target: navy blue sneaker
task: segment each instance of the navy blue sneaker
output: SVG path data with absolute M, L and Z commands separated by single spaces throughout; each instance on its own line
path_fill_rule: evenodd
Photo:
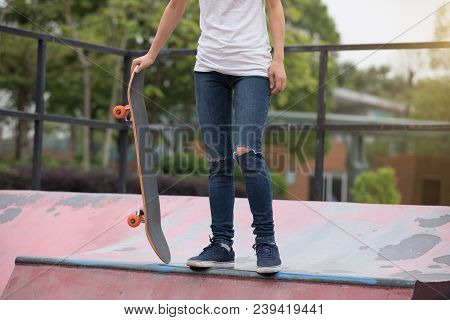
M 275 243 L 262 243 L 258 244 L 254 244 L 252 248 L 256 250 L 257 260 L 257 265 L 256 272 L 264 274 L 271 273 L 275 273 L 280 271 L 282 267 L 281 265 L 281 261 L 278 248 Z
M 234 266 L 235 254 L 232 248 L 226 244 L 214 241 L 210 238 L 210 244 L 206 247 L 203 250 L 199 255 L 191 258 L 186 262 L 186 265 L 191 267 L 204 268 L 214 267 L 223 268 L 233 268 Z

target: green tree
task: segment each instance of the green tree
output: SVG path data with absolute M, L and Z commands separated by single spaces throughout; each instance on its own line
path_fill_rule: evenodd
M 329 14 L 327 7 L 322 0 L 285 0 L 283 3 L 286 15 L 287 29 L 295 29 L 300 30 L 304 33 L 308 34 L 309 38 L 322 43 L 334 44 L 340 42 L 340 36 L 336 29 L 336 26 L 334 21 Z
M 161 5 L 148 0 L 144 1 L 131 0 L 121 1 L 113 0 L 93 1 L 57 1 L 53 0 L 31 1 L 16 0 L 10 2 L 9 10 L 3 15 L 5 22 L 26 29 L 68 37 L 90 42 L 124 48 L 128 47 L 129 38 L 142 32 L 148 17 L 146 10 L 154 12 L 153 7 Z M 47 75 L 46 92 L 49 97 L 46 103 L 46 112 L 106 120 L 111 117 L 110 107 L 119 102 L 122 76 L 122 57 L 94 53 L 68 46 L 49 43 L 47 51 Z M 0 83 L 8 83 L 3 87 L 26 102 L 12 100 L 12 108 L 22 110 L 28 105 L 33 105 L 34 95 L 35 48 L 34 41 L 12 36 L 4 36 L 11 44 L 2 48 L 2 63 L 0 67 Z M 108 131 L 105 138 L 103 132 L 95 132 L 82 127 L 70 126 L 73 155 L 79 139 L 83 136 L 79 134 L 84 129 L 84 151 L 79 149 L 80 154 L 84 156 L 84 167 L 88 169 L 92 161 L 90 154 L 98 156 L 103 148 L 103 165 L 108 165 L 113 133 Z M 17 138 L 16 145 L 24 146 L 27 139 Z M 22 85 L 9 80 L 11 72 Z M 25 55 L 28 59 L 20 59 L 25 63 L 17 64 L 17 58 Z M 19 130 L 20 137 L 26 137 L 25 130 Z M 24 94 L 23 86 L 29 93 Z M 23 54 L 18 50 L 23 47 Z M 47 124 L 46 131 L 51 127 Z M 24 127 L 19 124 L 18 129 Z
M 446 121 L 450 121 L 450 99 L 448 94 L 450 91 L 450 77 L 440 77 L 442 78 L 430 79 L 422 79 L 416 86 L 413 94 L 413 98 L 412 102 L 414 107 L 414 111 L 413 115 L 415 118 L 431 120 Z
M 36 59 L 36 45 L 33 41 L 27 40 L 21 40 L 15 37 L 9 36 L 2 36 L 1 42 L 0 59 L 0 74 L 4 75 L 0 77 L 0 87 L 3 93 L 10 93 L 10 98 L 9 107 L 15 110 L 22 111 L 27 111 L 34 106 L 34 89 L 33 87 L 35 75 L 35 69 L 33 63 Z M 18 119 L 14 134 L 14 156 L 17 161 L 23 158 L 28 147 L 27 133 L 30 128 L 31 122 L 23 119 Z
M 36 74 L 36 44 L 33 40 L 2 34 L 0 45 L 0 89 L 10 95 L 10 100 L 8 106 L 13 109 L 21 111 L 31 111 L 34 107 L 34 81 Z M 36 1 L 14 0 L 16 1 L 3 1 L 0 11 L 0 23 L 18 25 L 31 30 L 32 25 L 45 25 L 50 13 L 43 8 L 38 7 Z M 27 135 L 30 128 L 31 122 L 23 119 L 18 119 L 14 134 L 14 156 L 16 160 L 24 159 L 25 153 L 29 146 Z
M 397 180 L 394 169 L 390 167 L 381 167 L 375 171 L 365 172 L 358 175 L 355 180 L 351 192 L 354 200 L 360 203 L 383 204 L 399 204 L 401 200 L 401 196 L 396 187 Z
M 402 76 L 391 76 L 392 72 L 390 66 L 373 66 L 366 69 L 358 69 L 351 63 L 344 63 L 339 66 L 339 71 L 340 75 L 337 81 L 338 86 L 357 91 L 399 101 L 405 101 L 405 90 L 407 87 L 407 82 Z

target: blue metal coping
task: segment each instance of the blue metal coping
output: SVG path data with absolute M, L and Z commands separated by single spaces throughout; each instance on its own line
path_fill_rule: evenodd
M 411 280 L 387 278 L 355 277 L 348 276 L 326 275 L 279 272 L 275 274 L 265 275 L 261 275 L 253 271 L 234 269 L 226 269 L 212 268 L 199 270 L 177 265 L 147 264 L 140 262 L 126 262 L 99 260 L 71 259 L 44 257 L 18 256 L 15 261 L 16 264 L 29 265 L 44 265 L 60 267 L 93 268 L 132 271 L 149 272 L 169 274 L 184 274 L 196 276 L 209 276 L 235 278 L 251 279 L 285 281 L 312 283 L 339 284 L 389 287 L 414 288 L 415 281 Z

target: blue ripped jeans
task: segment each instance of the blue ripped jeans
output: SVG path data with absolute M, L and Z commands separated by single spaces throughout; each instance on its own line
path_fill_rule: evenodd
M 211 227 L 213 235 L 213 240 L 232 245 L 234 236 L 233 219 L 233 213 L 235 197 L 234 176 L 234 161 L 239 165 L 244 177 L 247 195 L 253 217 L 252 227 L 256 236 L 256 243 L 275 242 L 272 202 L 272 183 L 262 150 L 262 137 L 267 119 L 270 100 L 270 91 L 268 78 L 260 76 L 238 76 L 226 75 L 216 72 L 194 72 L 197 112 L 201 134 L 210 165 L 209 180 L 209 197 L 212 222 Z M 245 147 L 249 151 L 238 155 L 235 150 L 239 147 Z

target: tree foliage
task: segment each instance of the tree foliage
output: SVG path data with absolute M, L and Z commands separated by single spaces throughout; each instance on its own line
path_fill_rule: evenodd
M 419 82 L 414 90 L 413 103 L 415 108 L 414 112 L 414 116 L 421 119 L 444 121 L 450 122 L 450 101 L 449 97 L 450 87 L 450 77 L 444 77 L 446 78 L 430 79 L 424 79 Z
M 402 76 L 396 75 L 392 75 L 392 69 L 388 66 L 373 66 L 366 69 L 358 69 L 351 63 L 344 63 L 339 66 L 339 75 L 337 82 L 338 86 L 343 87 L 360 92 L 363 92 L 382 97 L 399 101 L 405 101 L 405 91 L 407 87 L 407 81 Z
M 374 171 L 364 172 L 358 175 L 355 180 L 351 192 L 354 200 L 359 203 L 382 204 L 399 204 L 401 199 L 400 194 L 396 186 L 397 182 L 394 169 L 390 167 L 382 167 Z

